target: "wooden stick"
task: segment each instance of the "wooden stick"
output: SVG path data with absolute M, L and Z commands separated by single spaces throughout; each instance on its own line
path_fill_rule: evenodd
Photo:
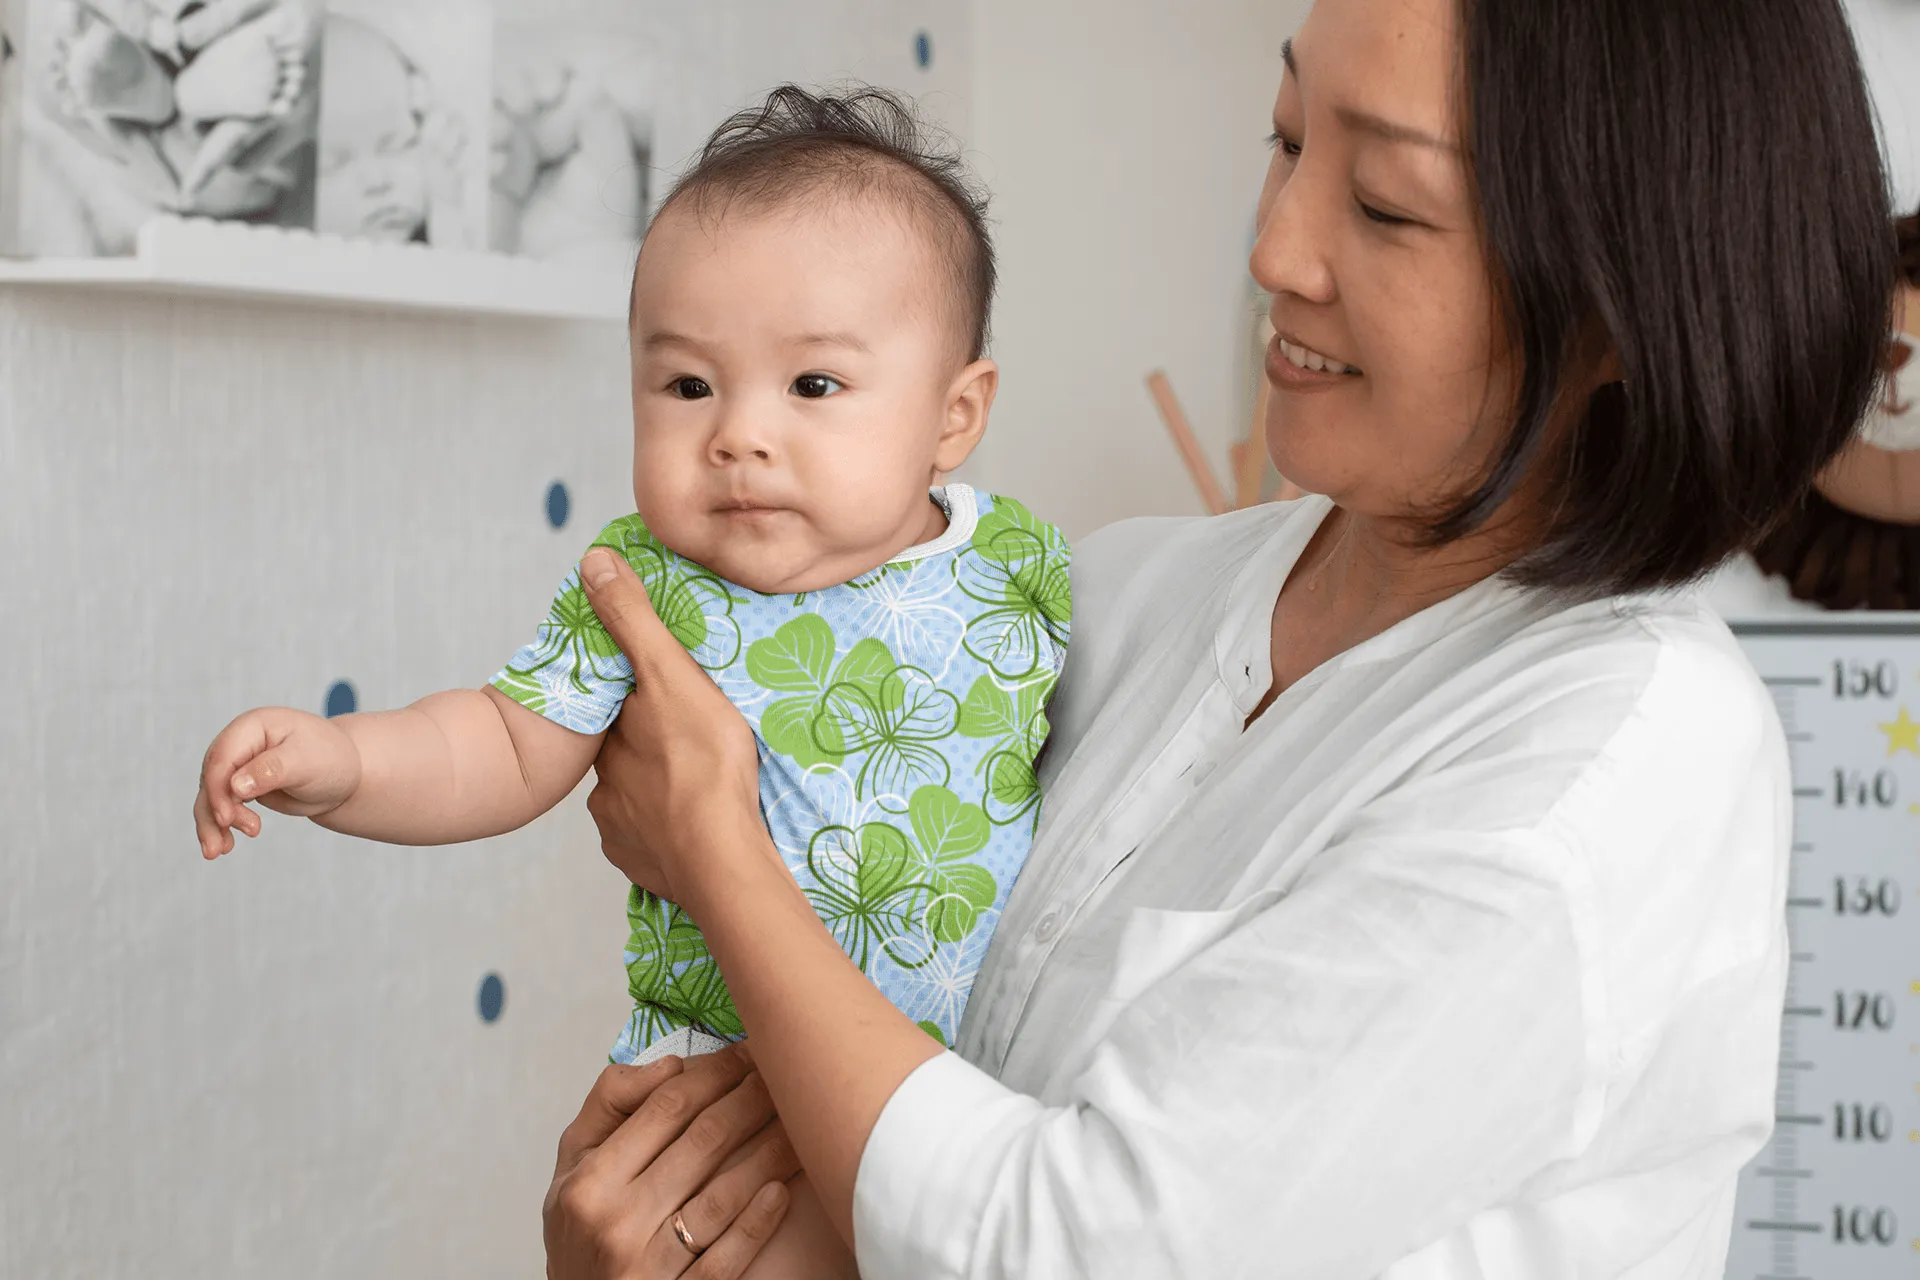
M 1164 423 L 1180 453 L 1194 483 L 1211 515 L 1223 514 L 1230 509 L 1226 495 L 1211 468 L 1163 372 L 1156 370 L 1146 380 Z
M 1270 387 L 1263 374 L 1259 382 L 1252 418 L 1246 438 L 1232 449 L 1235 481 L 1235 507 L 1241 509 L 1257 505 L 1261 500 L 1260 491 L 1267 460 L 1265 440 L 1265 426 Z

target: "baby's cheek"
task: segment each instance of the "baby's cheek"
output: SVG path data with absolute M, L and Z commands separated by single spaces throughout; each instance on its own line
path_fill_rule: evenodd
M 635 509 L 649 528 L 671 544 L 674 533 L 684 535 L 688 521 L 690 483 L 662 459 L 652 458 L 643 463 L 637 458 L 633 478 L 633 490 Z

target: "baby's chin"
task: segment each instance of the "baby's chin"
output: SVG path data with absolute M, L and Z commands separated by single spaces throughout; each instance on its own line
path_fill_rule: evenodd
M 862 546 L 863 539 L 845 537 L 849 531 L 823 529 L 803 511 L 788 509 L 749 516 L 731 515 L 664 502 L 639 505 L 639 512 L 652 534 L 674 553 L 706 569 L 726 581 L 765 595 L 798 594 L 821 590 L 856 579 L 885 563 L 899 549 L 891 546 Z
M 849 569 L 850 562 L 838 557 L 826 557 L 804 553 L 775 556 L 719 552 L 707 558 L 690 557 L 727 581 L 764 595 L 804 594 L 840 585 L 878 566 L 863 565 Z
M 733 584 L 765 595 L 796 594 L 820 590 L 849 581 L 871 567 L 810 544 L 811 540 L 795 536 L 793 531 L 769 528 L 706 528 L 675 539 L 673 529 L 653 531 L 671 550 Z

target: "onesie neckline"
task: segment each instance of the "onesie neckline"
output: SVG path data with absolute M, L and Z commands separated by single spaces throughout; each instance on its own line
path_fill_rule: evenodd
M 970 542 L 977 526 L 978 516 L 975 490 L 966 484 L 951 483 L 943 487 L 936 486 L 929 489 L 930 498 L 945 512 L 949 523 L 947 530 L 935 539 L 909 548 L 890 558 L 886 564 L 896 565 L 924 559 L 954 550 Z

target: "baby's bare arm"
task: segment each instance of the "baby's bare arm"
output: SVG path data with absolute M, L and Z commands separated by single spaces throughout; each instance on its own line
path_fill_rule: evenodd
M 547 811 L 577 785 L 596 756 L 603 736 L 581 734 L 557 725 L 492 688 L 435 693 L 401 710 L 341 717 L 334 721 L 352 739 L 361 761 L 362 779 L 349 800 L 314 820 L 334 831 L 396 844 L 444 844 L 478 839 L 517 829 Z
M 858 1272 L 852 1255 L 827 1216 L 804 1170 L 788 1182 L 791 1197 L 790 1208 L 771 1238 L 742 1274 L 742 1280 L 857 1280 Z

